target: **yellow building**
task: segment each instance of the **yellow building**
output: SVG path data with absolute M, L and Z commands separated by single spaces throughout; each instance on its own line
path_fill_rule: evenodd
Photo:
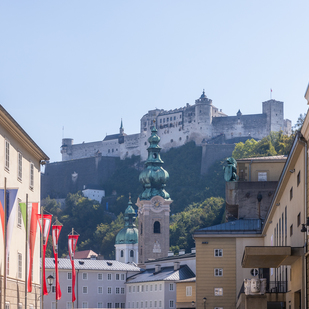
M 36 235 L 33 259 L 32 284 L 32 292 L 25 294 L 25 287 L 26 259 L 25 228 L 21 211 L 19 206 L 19 202 L 26 202 L 26 194 L 28 194 L 28 199 L 31 203 L 40 201 L 40 165 L 46 160 L 50 160 L 47 156 L 0 104 L 0 162 L 2 165 L 2 177 L 0 177 L 0 188 L 2 196 L 6 185 L 6 192 L 15 192 L 14 202 L 9 194 L 6 203 L 7 205 L 15 203 L 9 219 L 12 228 L 10 232 L 10 243 L 8 251 L 8 261 L 6 271 L 4 267 L 5 263 L 3 224 L 1 219 L 0 238 L 0 285 L 1 295 L 0 308 L 7 309 L 24 308 L 27 301 L 27 309 L 40 308 L 40 245 L 39 230 Z M 7 279 L 5 283 L 4 279 L 5 272 Z M 0 205 L 3 212 L 3 205 Z
M 196 296 L 196 279 L 195 277 L 193 278 L 176 281 L 176 308 L 187 309 L 191 309 L 196 308 L 195 304 Z

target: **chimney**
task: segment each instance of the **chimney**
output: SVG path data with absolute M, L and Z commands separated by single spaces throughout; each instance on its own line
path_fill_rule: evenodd
M 174 271 L 178 270 L 180 267 L 180 263 L 178 262 L 174 262 Z
M 185 253 L 185 249 L 180 249 L 179 251 L 179 255 L 184 255 Z
M 155 266 L 155 273 L 157 273 L 161 271 L 161 266 L 162 265 L 158 264 L 156 265 Z
M 195 248 L 191 248 L 191 253 L 196 253 L 196 248 L 194 247 Z
M 168 256 L 174 256 L 174 255 L 173 251 L 168 251 Z

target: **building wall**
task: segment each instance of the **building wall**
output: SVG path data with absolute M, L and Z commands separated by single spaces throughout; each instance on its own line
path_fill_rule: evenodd
M 236 280 L 236 242 L 235 238 L 224 237 L 220 238 L 201 237 L 195 237 L 196 249 L 196 267 L 197 271 L 196 276 L 196 309 L 204 309 L 203 298 L 207 297 L 206 308 L 222 307 L 226 309 L 231 308 L 235 308 L 236 303 L 235 298 L 236 292 L 236 288 L 235 284 Z M 215 277 L 214 272 L 215 268 L 223 268 L 223 277 Z M 214 249 L 223 249 L 223 257 L 218 257 L 214 256 Z M 215 288 L 223 288 L 223 296 L 215 296 Z
M 192 301 L 196 302 L 196 282 L 189 281 L 187 282 L 177 282 L 176 285 L 177 289 L 176 290 L 176 298 L 177 308 L 184 308 L 184 305 L 186 305 L 186 307 L 192 307 Z M 187 295 L 187 287 L 191 287 L 192 293 L 191 295 Z
M 3 189 L 5 185 L 5 178 L 7 189 L 18 189 L 17 194 L 17 204 L 15 210 L 15 216 L 9 253 L 9 266 L 7 278 L 6 301 L 10 303 L 10 308 L 17 308 L 18 302 L 25 306 L 25 293 L 26 263 L 25 259 L 26 255 L 26 236 L 24 224 L 20 216 L 18 218 L 19 202 L 26 202 L 26 196 L 28 193 L 28 202 L 40 202 L 40 160 L 45 160 L 49 158 L 38 148 L 27 134 L 19 127 L 17 123 L 7 115 L 1 105 L 0 107 L 1 120 L 0 131 L 0 163 L 2 166 L 2 177 L 0 177 L 0 188 Z M 33 258 L 33 285 L 32 292 L 27 292 L 27 305 L 33 305 L 35 309 L 40 307 L 40 301 L 38 299 L 40 283 L 39 261 L 40 253 L 40 236 L 39 228 L 37 228 Z M 4 284 L 3 280 L 4 272 L 4 237 L 2 228 L 0 228 L 0 266 L 1 288 L 1 301 L 3 301 L 3 290 Z M 5 141 L 9 141 L 9 169 L 5 167 L 6 151 Z M 18 158 L 19 152 L 22 156 L 22 177 L 19 177 L 18 171 L 19 167 Z M 33 185 L 30 181 L 30 167 L 33 163 Z M 21 268 L 19 268 L 18 261 L 18 255 L 21 255 Z
M 89 308 L 98 308 L 98 303 L 102 303 L 104 309 L 108 307 L 107 303 L 112 303 L 112 308 L 115 308 L 115 303 L 125 304 L 126 300 L 125 284 L 127 276 L 131 275 L 124 271 L 78 270 L 76 270 L 76 283 L 75 287 L 76 299 L 74 303 L 74 307 L 79 308 L 83 308 L 83 303 L 86 302 Z M 72 294 L 68 292 L 68 287 L 72 287 L 72 281 L 68 277 L 68 273 L 71 273 L 71 270 L 59 269 L 59 279 L 62 296 L 60 300 L 58 300 L 58 308 L 70 308 L 67 304 L 72 302 Z M 44 308 L 52 308 L 52 303 L 55 302 L 55 287 L 53 287 L 52 291 L 49 295 L 44 297 Z M 51 274 L 55 277 L 54 270 L 46 269 L 46 278 Z M 87 279 L 83 279 L 83 273 L 87 273 Z M 87 293 L 83 293 L 84 287 L 87 287 Z M 102 280 L 98 278 L 98 274 L 102 274 Z M 108 280 L 108 274 L 111 274 L 111 280 Z M 119 274 L 119 280 L 116 280 L 116 274 Z M 111 288 L 111 293 L 108 293 L 108 288 Z M 102 293 L 98 290 L 102 287 Z M 117 294 L 116 288 L 120 290 Z

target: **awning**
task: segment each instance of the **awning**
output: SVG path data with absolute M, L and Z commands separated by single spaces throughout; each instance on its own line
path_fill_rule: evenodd
M 290 265 L 294 263 L 299 257 L 303 255 L 303 248 L 294 247 L 286 246 L 261 246 L 249 247 L 245 247 L 242 262 L 242 268 L 277 268 L 282 265 Z

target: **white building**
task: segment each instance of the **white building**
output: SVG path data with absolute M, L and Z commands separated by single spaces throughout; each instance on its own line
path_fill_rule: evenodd
M 157 265 L 153 268 L 149 268 L 127 279 L 126 286 L 127 293 L 126 298 L 126 308 L 176 308 L 176 281 L 195 277 L 195 275 L 187 265 L 181 265 L 175 261 L 174 266 L 164 267 Z
M 9 196 L 6 200 L 7 205 L 11 205 L 12 209 L 10 213 L 8 223 L 11 227 L 11 231 L 7 233 L 9 245 L 7 247 L 8 265 L 7 263 L 6 274 L 7 279 L 4 283 L 5 266 L 4 255 L 4 199 L 1 198 L 0 211 L 1 216 L 0 225 L 0 287 L 1 295 L 0 299 L 1 307 L 7 309 L 24 308 L 27 302 L 27 308 L 35 309 L 40 307 L 40 274 L 39 264 L 40 246 L 39 228 L 35 225 L 36 231 L 34 241 L 32 283 L 32 291 L 25 294 L 26 264 L 26 237 L 24 217 L 21 209 L 19 203 L 26 202 L 26 195 L 28 195 L 28 201 L 39 203 L 40 199 L 40 166 L 46 160 L 50 160 L 47 156 L 20 126 L 4 108 L 0 104 L 0 163 L 2 166 L 2 171 L 0 179 L 0 184 L 1 196 L 4 197 L 4 189 L 6 181 L 6 191 Z M 14 196 L 10 194 L 14 190 Z
M 82 192 L 84 196 L 91 200 L 95 200 L 101 203 L 102 198 L 105 197 L 105 190 L 91 189 L 83 189 Z
M 125 308 L 126 296 L 125 283 L 128 277 L 140 271 L 140 268 L 130 264 L 125 264 L 117 261 L 111 260 L 74 259 L 74 263 L 76 271 L 76 279 L 75 290 L 76 300 L 74 303 L 74 308 Z M 58 303 L 58 309 L 72 308 L 72 271 L 70 259 L 59 258 L 58 261 L 59 279 L 62 296 Z M 56 281 L 51 288 L 49 295 L 44 297 L 44 308 L 56 309 L 55 292 L 55 287 Z M 52 275 L 55 279 L 54 258 L 46 258 L 46 277 Z

